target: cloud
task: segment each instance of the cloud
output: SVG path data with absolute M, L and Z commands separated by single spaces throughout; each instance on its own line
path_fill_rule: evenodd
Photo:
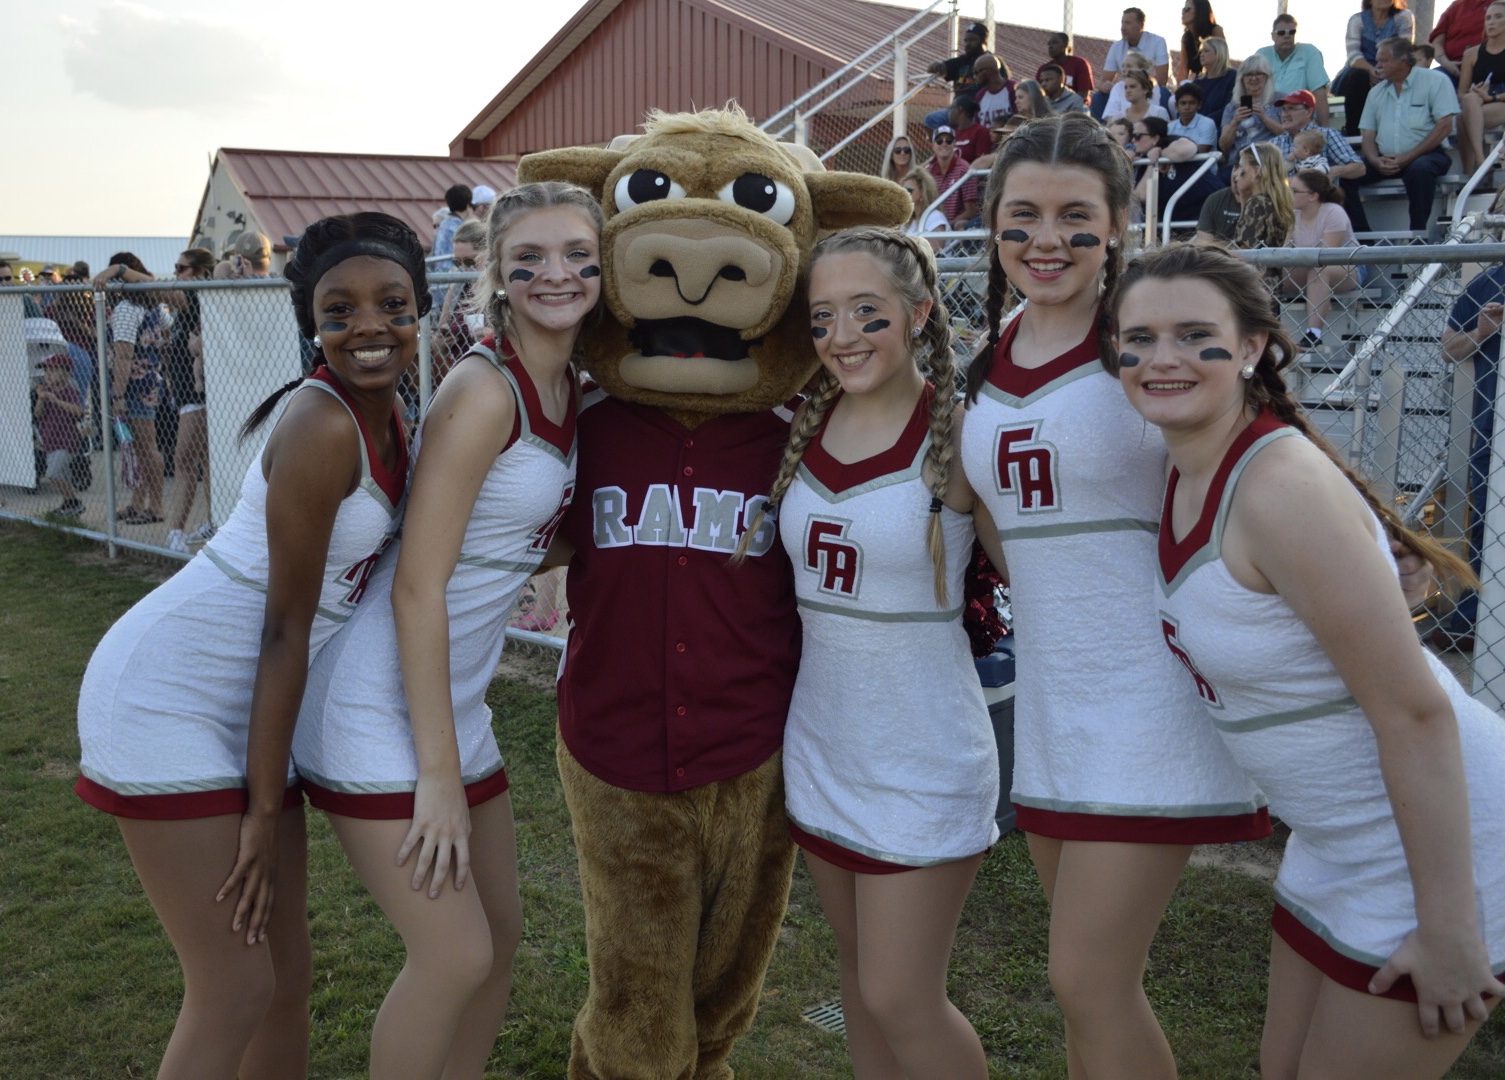
M 263 105 L 280 90 L 285 68 L 275 48 L 254 33 L 190 16 L 169 16 L 136 4 L 116 1 L 103 6 L 91 21 L 64 16 L 60 21 L 64 38 L 64 66 L 76 90 L 130 110 L 176 110 L 200 113 L 220 113 Z

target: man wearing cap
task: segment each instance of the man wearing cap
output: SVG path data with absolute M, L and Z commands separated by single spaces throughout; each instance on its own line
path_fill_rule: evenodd
M 1294 155 L 1294 136 L 1304 130 L 1317 130 L 1323 134 L 1325 142 L 1324 152 L 1330 176 L 1339 180 L 1356 178 L 1364 174 L 1363 160 L 1338 130 L 1323 126 L 1314 116 L 1321 103 L 1311 91 L 1303 89 L 1288 93 L 1274 102 L 1281 111 L 1283 132 L 1270 140 L 1290 162 Z
M 38 273 L 38 283 L 45 285 L 54 285 L 61 284 L 61 275 L 57 268 L 54 264 L 45 264 Z
M 1274 19 L 1271 35 L 1273 44 L 1259 48 L 1256 53 L 1265 57 L 1271 65 L 1274 93 L 1277 98 L 1299 91 L 1308 91 L 1315 100 L 1314 112 L 1318 124 L 1325 129 L 1329 125 L 1328 91 L 1329 83 L 1322 54 L 1314 45 L 1296 42 L 1297 22 L 1294 16 L 1282 13 Z
M 958 56 L 932 63 L 928 68 L 929 74 L 941 76 L 953 85 L 953 98 L 972 97 L 978 84 L 973 65 L 984 53 L 988 39 L 988 29 L 981 23 L 972 23 L 963 34 L 963 52 Z M 939 109 L 927 115 L 924 121 L 926 127 L 934 130 L 948 123 L 948 109 Z
M 476 185 L 472 190 L 470 210 L 474 219 L 483 223 L 487 223 L 491 209 L 496 200 L 497 194 L 494 189 L 487 185 Z
M 267 278 L 271 276 L 271 242 L 267 236 L 258 232 L 248 231 L 241 233 L 233 246 L 230 257 L 235 277 L 242 279 Z
M 957 152 L 957 133 L 951 125 L 944 124 L 936 129 L 933 137 L 934 155 L 924 166 L 935 180 L 939 192 L 943 195 L 956 184 L 966 178 L 943 202 L 942 210 L 953 229 L 965 229 L 978 212 L 979 199 L 977 181 L 966 176 L 970 170 L 970 163 Z

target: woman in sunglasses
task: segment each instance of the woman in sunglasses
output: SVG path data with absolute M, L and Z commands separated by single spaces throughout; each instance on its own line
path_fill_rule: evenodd
M 915 170 L 914 163 L 915 154 L 913 146 L 908 136 L 900 134 L 894 137 L 887 146 L 879 176 L 897 183 L 902 181 Z

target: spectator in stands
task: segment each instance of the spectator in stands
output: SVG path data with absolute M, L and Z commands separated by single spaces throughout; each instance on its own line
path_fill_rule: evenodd
M 1494 423 L 1494 406 L 1500 362 L 1501 328 L 1505 313 L 1505 263 L 1496 263 L 1473 278 L 1452 308 L 1441 341 L 1444 356 L 1453 363 L 1472 362 L 1474 378 L 1468 475 L 1469 522 L 1467 536 L 1469 562 L 1476 575 L 1480 572 L 1484 532 L 1485 505 Z M 1454 612 L 1432 635 L 1431 642 L 1440 648 L 1473 652 L 1478 596 L 1471 589 L 1460 596 Z M 1505 190 L 1495 197 L 1490 213 L 1505 214 Z
M 73 455 L 84 450 L 79 428 L 84 410 L 81 395 L 73 383 L 71 358 L 64 353 L 56 353 L 43 360 L 43 382 L 36 388 L 33 413 L 42 452 L 45 457 L 45 478 L 57 491 L 64 501 L 50 513 L 59 517 L 75 519 L 81 516 L 83 507 L 71 482 L 71 464 Z
M 1436 47 L 1429 43 L 1414 44 L 1413 54 L 1417 67 L 1421 69 L 1431 69 L 1435 64 L 1437 52 Z
M 943 211 L 939 208 L 926 213 L 926 208 L 935 203 L 939 195 L 935 180 L 926 170 L 922 169 L 903 179 L 902 185 L 909 194 L 913 204 L 913 211 L 904 231 L 911 235 L 926 232 L 944 231 L 949 227 Z M 944 244 L 943 240 L 931 239 L 930 244 L 935 251 L 939 251 Z
M 940 76 L 952 84 L 953 99 L 965 96 L 972 96 L 977 84 L 974 68 L 975 61 L 985 52 L 988 40 L 988 30 L 982 23 L 972 23 L 963 34 L 963 52 L 958 56 L 931 64 L 928 69 L 930 74 Z M 948 109 L 939 109 L 927 115 L 923 125 L 935 131 L 939 126 L 948 124 Z
M 1285 247 L 1294 223 L 1294 214 L 1284 160 L 1274 148 L 1266 143 L 1254 143 L 1241 152 L 1238 160 L 1243 164 L 1243 181 L 1242 206 L 1234 240 L 1235 246 L 1246 249 Z M 1279 269 L 1267 268 L 1263 273 L 1272 286 L 1282 277 Z
M 1281 111 L 1274 103 L 1273 83 L 1269 61 L 1256 53 L 1245 60 L 1238 73 L 1239 96 L 1225 107 L 1221 122 L 1219 146 L 1229 162 L 1251 145 L 1272 140 L 1283 131 Z M 1225 169 L 1225 176 L 1232 171 L 1230 166 Z
M 1321 138 L 1321 151 L 1327 171 L 1335 180 L 1353 180 L 1363 175 L 1365 170 L 1363 160 L 1342 135 L 1333 129 L 1320 126 L 1315 119 L 1316 98 L 1309 90 L 1299 90 L 1280 98 L 1275 103 L 1280 109 L 1283 131 L 1271 141 L 1286 160 L 1288 171 L 1293 171 L 1298 158 L 1294 141 L 1298 134 L 1315 134 Z M 1367 227 L 1355 223 L 1356 230 L 1367 231 Z M 1357 202 L 1356 190 L 1349 195 Z
M 1016 87 L 1016 113 L 1030 120 L 1054 115 L 1049 101 L 1045 96 L 1040 85 L 1035 80 L 1028 79 L 1019 81 Z
M 1133 124 L 1120 116 L 1107 121 L 1104 126 L 1118 143 L 1123 147 L 1131 163 L 1136 159 L 1134 148 Z
M 1377 49 L 1376 67 L 1383 80 L 1370 94 L 1361 117 L 1362 151 L 1367 170 L 1353 182 L 1360 185 L 1400 178 L 1408 195 L 1410 229 L 1417 233 L 1428 229 L 1438 181 L 1451 165 L 1443 146 L 1460 108 L 1452 85 L 1441 72 L 1414 69 L 1411 42 L 1392 36 Z
M 7 287 L 25 283 L 24 279 L 18 283 L 12 264 L 5 260 L 0 260 L 0 287 Z M 34 297 L 22 294 L 23 318 L 41 317 L 41 309 Z
M 1104 62 L 1101 82 L 1104 87 L 1112 86 L 1121 77 L 1124 58 L 1131 49 L 1141 52 L 1148 58 L 1157 84 L 1163 84 L 1169 79 L 1169 53 L 1165 39 L 1144 29 L 1146 20 L 1144 12 L 1135 6 L 1123 10 L 1121 21 L 1121 39 L 1111 45 Z
M 906 134 L 895 135 L 885 149 L 884 160 L 879 174 L 882 178 L 896 182 L 900 182 L 915 169 L 913 144 Z
M 1271 64 L 1274 93 L 1278 98 L 1302 90 L 1309 92 L 1314 97 L 1316 121 L 1324 128 L 1329 124 L 1328 90 L 1329 84 L 1321 52 L 1313 45 L 1296 42 L 1297 21 L 1293 15 L 1281 14 L 1273 22 L 1271 34 L 1273 44 L 1256 51 Z
M 485 326 L 485 315 L 473 310 L 474 283 L 466 283 L 461 286 L 448 288 L 437 313 L 431 351 L 433 359 L 433 384 L 436 388 L 448 372 L 476 343 L 476 331 Z M 479 221 L 466 221 L 454 236 L 454 267 L 461 272 L 478 272 L 485 268 L 487 224 Z
M 1292 174 L 1304 170 L 1316 170 L 1326 175 L 1329 171 L 1325 153 L 1325 139 L 1319 130 L 1297 131 L 1292 137 L 1292 150 L 1287 159 L 1288 173 Z
M 1217 23 L 1210 0 L 1183 0 L 1181 15 L 1183 29 L 1180 52 L 1177 61 L 1177 84 L 1198 77 L 1202 72 L 1201 48 L 1203 42 L 1211 38 L 1227 39 L 1223 27 Z
M 447 215 L 440 223 L 431 248 L 431 255 L 436 256 L 452 254 L 455 233 L 465 219 L 465 215 L 472 202 L 472 189 L 466 184 L 454 184 L 445 193 Z M 453 270 L 453 262 L 434 263 L 432 269 L 437 272 Z
M 991 151 L 991 137 L 987 126 L 978 121 L 979 105 L 974 97 L 963 97 L 955 100 L 949 108 L 950 125 L 955 131 L 957 154 L 970 164 Z
M 1345 193 L 1321 170 L 1301 170 L 1289 179 L 1289 191 L 1295 216 L 1287 245 L 1297 248 L 1355 248 L 1358 243 L 1349 219 L 1342 209 Z M 1281 295 L 1304 294 L 1307 306 L 1307 328 L 1296 344 L 1302 351 L 1320 348 L 1333 295 L 1354 292 L 1361 284 L 1360 268 L 1353 266 L 1328 266 L 1319 268 L 1293 267 L 1285 272 L 1280 289 Z
M 1133 124 L 1131 138 L 1137 156 L 1147 159 L 1152 164 L 1137 168 L 1137 181 L 1134 193 L 1136 204 L 1141 208 L 1148 202 L 1148 181 L 1150 169 L 1159 169 L 1157 212 L 1157 220 L 1164 221 L 1168 202 L 1175 193 L 1185 188 L 1174 209 L 1178 221 L 1197 218 L 1206 199 L 1218 187 L 1210 172 L 1192 180 L 1197 167 L 1186 163 L 1198 153 L 1197 145 L 1187 137 L 1169 134 L 1167 122 L 1161 118 L 1149 116 Z
M 168 523 L 167 548 L 187 555 L 190 543 L 203 543 L 212 538 L 216 530 L 212 517 L 209 453 L 200 301 L 198 291 L 182 289 L 164 293 L 164 299 L 175 312 L 164 357 L 167 378 L 178 413 L 174 458 L 174 489 Z M 207 248 L 189 248 L 180 254 L 174 265 L 174 277 L 180 281 L 210 280 L 216 260 Z M 186 532 L 188 518 L 201 485 L 206 513 L 204 522 L 190 534 Z
M 112 293 L 113 305 L 109 321 L 112 350 L 110 385 L 110 414 L 128 425 L 140 469 L 140 482 L 131 491 L 130 505 L 116 517 L 121 524 L 150 524 L 162 521 L 163 460 L 157 441 L 157 409 L 162 402 L 164 385 L 161 373 L 161 351 L 167 335 L 160 302 L 150 293 Z M 106 281 L 142 282 L 155 280 L 132 252 L 122 252 L 111 256 L 108 268 L 95 278 L 95 288 L 102 288 Z
M 1131 51 L 1125 57 L 1118 77 L 1108 94 L 1101 119 L 1106 120 L 1123 115 L 1127 107 L 1126 92 L 1124 83 L 1128 75 L 1134 71 L 1143 72 L 1150 80 L 1152 88 L 1155 86 L 1152 66 L 1148 57 L 1142 53 Z M 1152 103 L 1159 104 L 1158 95 L 1152 90 L 1150 98 Z
M 1490 0 L 1453 0 L 1436 23 L 1428 39 L 1439 51 L 1437 58 L 1438 67 L 1457 86 L 1460 78 L 1462 61 L 1465 51 L 1483 41 L 1485 12 Z
M 979 122 L 990 127 L 1014 113 L 1017 89 L 1007 65 L 1000 57 L 990 53 L 986 53 L 975 62 L 973 69 L 978 81 L 974 96 L 979 106 Z
M 1177 115 L 1169 121 L 1168 130 L 1170 135 L 1188 138 L 1197 145 L 1198 151 L 1204 153 L 1213 150 L 1218 140 L 1218 127 L 1214 121 L 1200 112 L 1204 100 L 1201 88 L 1194 82 L 1187 82 L 1178 87 L 1175 100 Z
M 1046 48 L 1049 60 L 1038 69 L 1035 78 L 1039 82 L 1041 73 L 1048 64 L 1054 64 L 1062 69 L 1064 76 L 1064 85 L 1081 96 L 1086 103 L 1090 105 L 1095 87 L 1092 65 L 1084 58 L 1074 55 L 1074 43 L 1071 34 L 1058 31 L 1047 37 Z
M 1163 107 L 1153 103 L 1153 84 L 1147 72 L 1132 69 L 1126 73 L 1117 85 L 1122 88 L 1126 104 L 1121 116 L 1135 124 L 1147 117 L 1155 117 L 1168 122 L 1169 114 Z
M 1484 159 L 1483 132 L 1505 125 L 1505 0 L 1492 0 L 1486 9 L 1484 20 L 1484 40 L 1464 52 L 1458 93 L 1460 108 L 1458 145 L 1464 173 L 1473 174 Z
M 1382 42 L 1398 37 L 1410 42 L 1414 39 L 1415 27 L 1414 16 L 1407 8 L 1406 0 L 1362 0 L 1361 11 L 1349 18 L 1346 31 L 1347 64 L 1334 83 L 1334 89 L 1344 97 L 1344 134 L 1351 137 L 1358 136 L 1360 119 L 1370 91 L 1381 79 L 1376 64 L 1378 47 Z
M 1230 185 L 1213 192 L 1204 202 L 1198 218 L 1196 242 L 1205 244 L 1230 245 L 1234 242 L 1242 209 L 1245 193 L 1250 190 L 1243 165 L 1235 160 Z
M 1053 112 L 1058 114 L 1070 111 L 1086 111 L 1087 107 L 1081 96 L 1065 86 L 1063 69 L 1054 64 L 1047 64 L 1041 68 L 1039 84 Z
M 1203 42 L 1201 49 L 1203 74 L 1192 82 L 1204 94 L 1200 111 L 1217 125 L 1221 124 L 1223 114 L 1228 104 L 1232 101 L 1238 73 L 1230 67 L 1230 56 L 1226 40 L 1219 38 L 1211 38 Z
M 49 263 L 42 266 L 37 275 L 37 282 L 44 286 L 61 284 L 61 277 L 60 273 L 55 265 Z
M 492 207 L 496 201 L 497 195 L 494 189 L 487 185 L 483 184 L 475 186 L 472 190 L 470 211 L 473 220 L 478 220 L 484 223 L 488 220 Z
M 267 236 L 258 232 L 247 231 L 241 233 L 234 246 L 229 260 L 238 279 L 262 279 L 271 277 L 271 242 Z
M 934 154 L 924 167 L 936 182 L 939 193 L 947 194 L 942 210 L 953 230 L 969 228 L 969 222 L 977 216 L 979 201 L 978 185 L 976 180 L 967 176 L 970 164 L 956 152 L 956 131 L 949 125 L 943 125 L 936 129 L 933 138 Z

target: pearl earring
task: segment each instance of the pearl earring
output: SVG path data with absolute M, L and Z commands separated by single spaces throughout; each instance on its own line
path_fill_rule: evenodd
M 315 349 L 318 350 L 322 348 L 322 342 L 320 336 L 316 334 L 312 339 L 312 343 Z
M 1248 362 L 1240 370 L 1240 374 L 1243 379 L 1247 381 L 1252 379 L 1256 369 L 1256 364 L 1253 362 Z

